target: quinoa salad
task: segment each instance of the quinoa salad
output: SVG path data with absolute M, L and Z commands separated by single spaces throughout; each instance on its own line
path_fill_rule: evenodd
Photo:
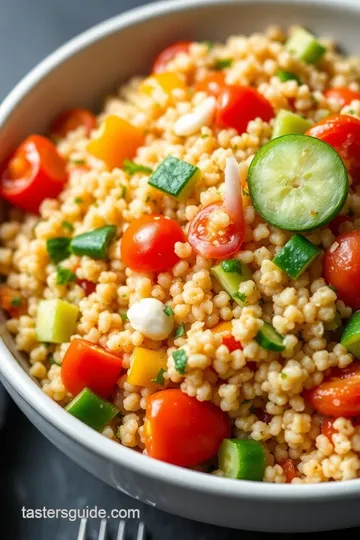
M 48 395 L 71 414 L 110 439 L 162 461 L 233 479 L 298 484 L 354 479 L 360 476 L 360 292 L 360 58 L 340 55 L 332 39 L 318 37 L 296 25 L 285 32 L 274 26 L 254 35 L 229 37 L 225 43 L 179 41 L 158 54 L 150 74 L 132 79 L 106 100 L 99 116 L 83 108 L 61 112 L 45 135 L 29 135 L 1 167 L 0 194 L 10 203 L 7 221 L 0 225 L 0 304 L 7 314 L 6 328 L 14 337 L 17 349 L 29 357 L 30 374 Z

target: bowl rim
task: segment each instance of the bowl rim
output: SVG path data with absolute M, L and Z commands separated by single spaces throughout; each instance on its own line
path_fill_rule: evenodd
M 21 366 L 1 339 L 0 344 L 0 371 L 14 391 L 36 412 L 59 431 L 77 443 L 114 464 L 123 466 L 139 474 L 181 488 L 235 499 L 239 496 L 252 500 L 260 500 L 278 502 L 301 501 L 305 499 L 309 501 L 350 498 L 359 492 L 360 480 L 295 485 L 283 484 L 270 484 L 261 482 L 239 481 L 202 473 L 155 460 L 149 461 L 149 457 L 108 439 L 70 415 L 47 395 L 41 389 Z M 181 4 L 175 0 L 165 0 L 133 9 L 104 21 L 83 32 L 57 49 L 38 64 L 20 81 L 0 105 L 0 130 L 7 121 L 14 110 L 30 90 L 34 88 L 44 77 L 76 53 L 96 42 L 116 32 L 162 15 L 219 5 L 269 3 L 285 4 L 289 0 L 182 0 Z M 316 5 L 325 9 L 331 7 L 342 11 L 346 10 L 360 13 L 360 3 L 355 0 L 292 0 L 292 4 L 300 7 L 305 4 Z

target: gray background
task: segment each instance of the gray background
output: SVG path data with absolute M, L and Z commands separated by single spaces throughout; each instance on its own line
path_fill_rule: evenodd
M 113 508 L 139 508 L 147 527 L 148 537 L 156 540 L 181 539 L 194 540 L 237 539 L 254 540 L 258 538 L 289 538 L 294 535 L 257 534 L 218 528 L 175 517 L 135 501 L 105 485 L 81 469 L 57 450 L 27 421 L 14 404 L 9 402 L 6 424 L 0 434 L 0 540 L 76 540 L 78 524 L 65 521 L 21 520 L 21 507 L 40 508 L 45 505 L 49 508 L 99 507 L 109 510 Z M 0 100 L 4 98 L 18 80 L 43 58 L 67 40 L 94 24 L 128 9 L 147 3 L 143 0 L 0 0 Z M 94 520 L 90 522 L 89 539 L 96 540 L 99 523 Z M 128 539 L 135 538 L 136 522 L 128 521 Z M 115 539 L 116 522 L 110 522 L 109 540 Z M 358 537 L 359 531 L 354 529 L 346 532 L 348 539 Z M 327 538 L 329 533 L 316 533 L 316 539 Z M 261 508 L 259 508 L 259 520 L 261 520 Z

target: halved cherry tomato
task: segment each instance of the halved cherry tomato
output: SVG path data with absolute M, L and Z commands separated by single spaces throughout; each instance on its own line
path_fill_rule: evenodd
M 20 292 L 5 284 L 0 286 L 0 304 L 1 308 L 5 310 L 12 318 L 18 318 L 23 315 L 27 314 L 27 302 L 22 296 Z
M 360 230 L 356 230 L 346 233 L 344 233 L 337 237 L 335 243 L 326 251 L 324 261 L 324 276 L 327 283 L 335 288 L 338 296 L 347 305 L 355 309 L 360 309 Z
M 222 343 L 228 348 L 230 352 L 240 349 L 242 349 L 241 343 L 234 338 L 231 333 L 232 331 L 232 325 L 231 321 L 221 321 L 212 328 L 212 332 L 221 334 L 222 338 Z
M 179 224 L 175 220 L 159 215 L 145 215 L 140 218 L 134 220 L 126 230 L 123 235 L 121 243 L 121 254 L 123 262 L 131 269 L 138 272 L 159 272 L 167 269 L 173 266 L 179 259 L 174 250 L 175 242 L 184 242 L 185 236 Z
M 313 126 L 306 134 L 320 139 L 328 143 L 337 151 L 355 182 L 360 182 L 360 120 L 352 116 L 336 114 L 325 118 Z
M 86 109 L 71 109 L 60 114 L 54 121 L 51 127 L 51 132 L 54 137 L 59 138 L 65 137 L 69 132 L 74 130 L 82 126 L 84 127 L 87 135 L 89 135 L 92 130 L 95 129 L 97 124 L 95 115 L 90 111 Z
M 342 107 L 349 104 L 354 100 L 360 100 L 360 92 L 351 90 L 345 87 L 337 88 L 331 88 L 327 90 L 324 94 L 327 99 L 334 99 L 338 101 Z
M 80 286 L 84 291 L 86 296 L 88 296 L 93 293 L 96 289 L 96 283 L 93 282 L 86 279 L 77 279 L 76 282 L 76 284 Z
M 173 44 L 163 50 L 156 58 L 153 65 L 152 72 L 155 73 L 159 73 L 163 72 L 167 70 L 167 64 L 177 55 L 182 52 L 188 53 L 191 42 L 189 41 L 180 41 Z
M 286 477 L 286 481 L 287 483 L 291 483 L 293 479 L 297 477 L 298 476 L 296 470 L 295 466 L 292 460 L 289 458 L 284 461 L 281 465 Z
M 318 386 L 310 390 L 304 391 L 304 398 L 316 411 L 326 416 L 330 416 L 336 418 L 341 416 L 348 417 L 353 417 L 360 414 L 360 361 L 353 361 L 350 365 L 343 369 L 337 368 L 332 369 L 330 375 Z
M 337 215 L 328 225 L 328 226 L 334 235 L 337 236 L 341 234 L 340 232 L 340 228 L 344 223 L 349 222 L 351 223 L 351 217 L 343 215 Z
M 216 97 L 220 95 L 221 91 L 225 88 L 225 74 L 220 71 L 219 72 L 215 72 L 208 75 L 203 79 L 196 83 L 194 88 L 195 92 L 205 92 Z
M 82 391 L 86 386 L 98 395 L 107 399 L 113 391 L 120 376 L 122 368 L 122 358 L 107 350 L 99 346 L 82 339 L 76 338 L 71 343 L 65 354 L 61 368 L 61 375 L 62 381 L 65 387 L 71 394 L 76 395 Z
M 267 122 L 274 117 L 274 111 L 271 105 L 266 98 L 259 93 L 256 89 L 237 85 L 227 85 L 220 94 L 216 119 L 217 125 L 222 128 L 233 128 L 237 130 L 238 134 L 243 134 L 246 130 L 249 122 L 259 117 L 263 120 Z
M 0 194 L 12 204 L 20 207 L 30 212 L 38 213 L 40 204 L 46 198 L 56 198 L 62 190 L 67 179 L 66 164 L 65 160 L 61 157 L 53 143 L 48 139 L 39 135 L 32 135 L 27 138 L 18 148 L 8 161 L 1 175 L 0 182 Z
M 324 417 L 321 424 L 321 433 L 326 436 L 329 440 L 331 443 L 332 441 L 332 437 L 335 433 L 339 432 L 334 428 L 333 424 L 335 420 L 335 418 L 328 417 Z
M 195 397 L 190 397 L 177 388 L 158 392 L 147 398 L 146 417 L 144 432 L 146 449 L 149 456 L 170 463 L 181 466 L 191 466 L 199 464 L 216 456 L 220 445 L 223 439 L 229 437 L 231 433 L 230 421 L 226 414 L 219 408 L 209 402 L 200 402 Z

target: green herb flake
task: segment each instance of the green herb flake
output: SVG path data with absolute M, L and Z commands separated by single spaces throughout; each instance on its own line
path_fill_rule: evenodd
M 139 164 L 136 163 L 130 160 L 125 160 L 123 166 L 124 171 L 128 173 L 131 176 L 136 173 L 140 172 L 148 174 L 150 174 L 154 171 L 152 169 L 146 166 Z
M 58 266 L 57 269 L 56 281 L 56 285 L 65 285 L 75 280 L 77 278 L 76 277 L 75 273 L 70 270 L 60 266 Z
M 249 196 L 249 193 L 246 189 L 242 188 L 242 195 L 245 196 Z
M 167 307 L 166 305 L 163 311 L 167 316 L 170 316 L 174 314 L 174 313 L 171 307 L 167 305 Z
M 79 165 L 81 166 L 86 164 L 84 163 L 86 163 L 84 159 L 73 159 L 72 158 L 71 163 L 75 165 Z
M 184 335 L 185 333 L 185 327 L 183 322 L 181 325 L 177 327 L 174 334 L 174 338 L 176 339 Z
M 11 301 L 11 306 L 16 307 L 21 307 L 22 305 L 22 299 L 19 297 L 14 297 Z
M 175 369 L 180 373 L 184 375 L 187 362 L 187 357 L 185 351 L 182 349 L 178 349 L 172 354 L 175 364 Z
M 165 381 L 164 376 L 165 370 L 161 368 L 158 373 L 156 377 L 153 379 L 151 379 L 151 382 L 158 384 L 162 386 L 164 386 Z
M 75 197 L 74 202 L 77 204 L 82 204 L 84 202 L 82 198 L 80 197 Z
M 233 63 L 233 59 L 229 58 L 225 58 L 223 59 L 219 59 L 215 60 L 214 65 L 214 69 L 218 71 L 220 71 L 231 67 Z
M 55 359 L 53 355 L 51 355 L 48 359 L 49 364 L 52 365 L 60 365 Z
M 62 227 L 67 230 L 71 233 L 74 231 L 74 226 L 68 221 L 64 220 L 63 222 L 62 220 Z
M 354 109 L 349 109 L 347 113 L 347 114 L 352 115 L 356 115 L 356 113 Z
M 129 320 L 128 317 L 127 313 L 125 312 L 121 313 L 120 312 L 121 319 L 125 322 L 127 322 Z
M 243 275 L 242 270 L 241 263 L 239 260 L 235 259 L 231 259 L 223 261 L 222 260 L 221 266 L 223 271 L 227 273 L 236 273 L 240 275 Z
M 121 198 L 125 198 L 127 193 L 127 187 L 122 185 L 121 188 L 122 186 Z
M 54 237 L 56 238 L 51 238 L 46 241 L 46 247 L 50 258 L 53 263 L 58 263 L 70 256 L 70 245 L 71 239 L 67 237 Z
M 287 374 L 282 372 L 281 373 L 280 375 L 282 379 L 286 379 L 287 378 Z
M 210 40 L 205 40 L 200 43 L 207 47 L 209 51 L 214 47 L 214 42 Z
M 247 299 L 246 295 L 244 293 L 236 292 L 233 294 L 233 298 L 239 299 L 241 302 L 245 304 Z
M 203 134 L 201 134 L 200 138 L 203 139 L 205 139 L 209 137 L 209 135 L 205 133 Z

